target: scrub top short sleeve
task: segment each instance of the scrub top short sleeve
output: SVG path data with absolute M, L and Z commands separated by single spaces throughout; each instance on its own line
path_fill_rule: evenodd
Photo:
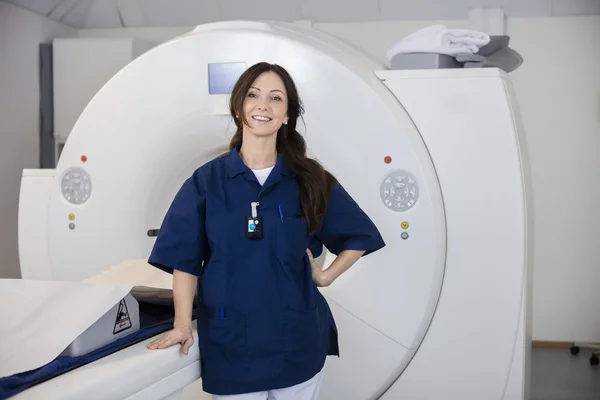
M 364 256 L 376 251 L 384 247 L 385 243 L 374 223 L 347 192 L 341 184 L 337 184 L 333 190 L 328 201 L 327 211 L 321 227 L 316 236 L 329 251 L 337 256 L 343 251 L 348 250 L 361 250 L 365 251 Z
M 161 225 L 157 238 L 149 258 L 148 263 L 171 274 L 175 269 L 197 276 L 201 275 L 202 262 L 206 255 L 207 246 L 204 225 L 206 200 L 203 185 L 198 174 L 187 179 L 177 193 L 168 210 Z

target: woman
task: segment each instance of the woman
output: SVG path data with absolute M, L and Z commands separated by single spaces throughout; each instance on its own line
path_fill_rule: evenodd
M 203 388 L 216 399 L 235 394 L 237 399 L 317 399 L 321 374 L 327 355 L 338 355 L 337 329 L 329 307 L 317 288 L 330 285 L 362 256 L 382 248 L 385 244 L 373 223 L 335 179 L 317 161 L 307 158 L 305 141 L 295 128 L 302 109 L 295 84 L 285 69 L 277 65 L 259 63 L 246 70 L 236 84 L 231 95 L 230 110 L 238 129 L 231 141 L 228 153 L 200 167 L 181 187 L 165 217 L 149 260 L 150 264 L 172 273 L 175 310 L 174 329 L 149 345 L 149 349 L 163 349 L 179 343 L 185 355 L 192 345 L 192 307 L 197 288 L 197 325 L 201 358 Z M 323 245 L 338 257 L 324 272 L 312 258 L 321 254 Z

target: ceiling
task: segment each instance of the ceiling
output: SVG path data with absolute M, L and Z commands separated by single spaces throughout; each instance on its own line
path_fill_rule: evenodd
M 466 19 L 469 7 L 503 7 L 509 17 L 558 16 L 600 14 L 600 0 L 7 0 L 8 2 L 78 29 L 92 29 L 130 27 L 187 26 L 216 21 L 236 19 L 293 21 L 303 19 L 310 19 L 316 22 L 342 22 L 395 20 Z

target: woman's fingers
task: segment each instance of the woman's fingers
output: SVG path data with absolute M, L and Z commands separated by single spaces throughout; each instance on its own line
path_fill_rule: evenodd
M 180 342 L 180 340 L 176 337 L 174 335 L 170 335 L 166 338 L 167 339 L 158 345 L 158 349 L 164 349 L 172 346 Z
M 182 344 L 182 352 L 187 355 L 190 349 L 194 342 L 193 338 L 191 334 L 188 335 L 174 329 L 175 330 L 170 331 L 161 337 L 150 343 L 147 348 L 152 350 L 157 349 L 165 349 L 177 344 Z
M 183 354 L 188 355 L 189 350 L 191 347 L 194 341 L 193 342 L 193 337 L 190 336 L 183 344 L 181 350 Z
M 312 255 L 312 251 L 311 253 L 310 249 L 307 248 L 306 251 L 308 255 L 309 259 L 311 263 L 312 264 L 314 260 Z
M 170 331 L 158 339 L 152 342 L 148 347 L 150 349 L 163 349 L 171 346 L 175 343 L 177 343 L 177 340 L 173 343 L 174 339 L 173 336 L 172 331 Z
M 163 341 L 164 341 L 168 334 L 169 333 L 167 333 L 155 340 L 150 343 L 147 347 L 150 349 L 158 348 L 156 347 Z

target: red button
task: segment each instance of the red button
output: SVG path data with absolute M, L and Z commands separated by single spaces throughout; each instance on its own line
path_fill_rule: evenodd
M 390 156 L 386 156 L 384 159 L 384 162 L 388 164 L 391 163 L 392 160 Z
M 83 155 L 81 157 L 81 161 L 84 162 L 88 161 L 87 160 L 87 156 Z

